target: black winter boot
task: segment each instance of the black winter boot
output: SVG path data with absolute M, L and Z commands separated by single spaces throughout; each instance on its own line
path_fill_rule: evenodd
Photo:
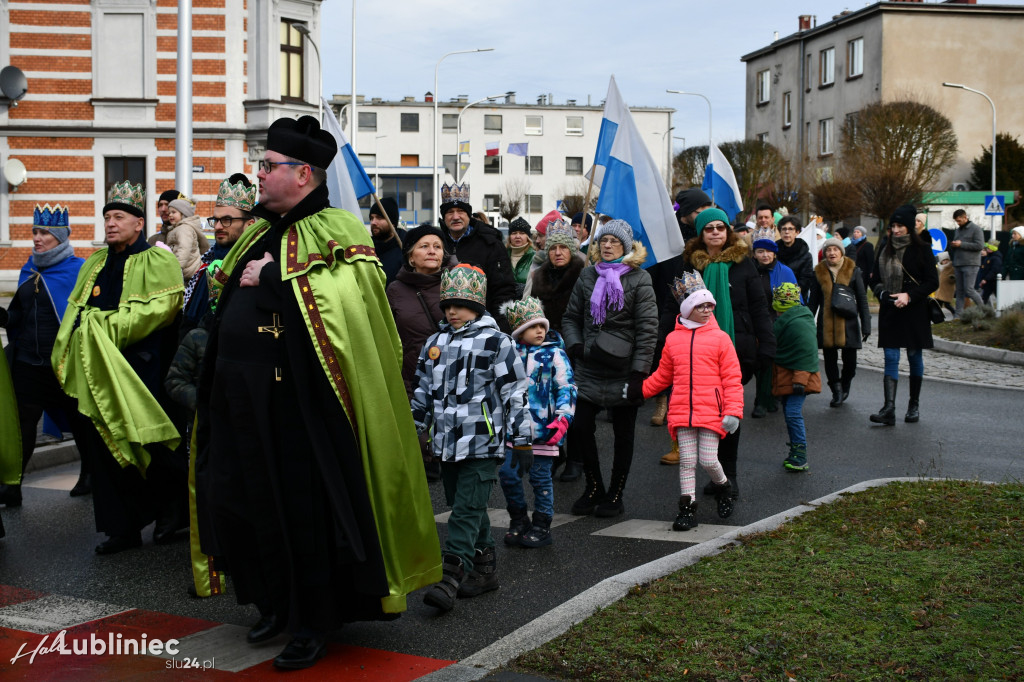
M 494 546 L 484 549 L 475 549 L 474 566 L 458 589 L 457 594 L 459 598 L 467 598 L 474 597 L 489 591 L 497 590 L 499 586 L 496 571 L 496 554 Z
M 550 529 L 553 516 L 535 511 L 533 515 L 533 523 L 532 528 L 523 535 L 520 542 L 522 546 L 532 548 L 542 547 L 552 544 L 552 539 Z
M 607 497 L 604 501 L 598 504 L 594 514 L 599 517 L 608 518 L 624 514 L 623 493 L 624 487 L 626 483 L 628 473 L 620 470 L 613 470 Z
M 884 399 L 885 401 L 883 407 L 878 413 L 870 415 L 870 422 L 893 426 L 895 423 L 895 403 L 898 383 L 896 378 L 885 376 L 883 378 Z
M 840 407 L 844 399 L 842 393 L 842 387 L 840 382 L 831 382 L 828 384 L 832 393 L 832 399 L 829 404 L 830 407 L 835 408 Z
M 21 484 L 9 484 L 7 485 L 0 485 L 0 504 L 6 505 L 8 508 L 15 507 L 20 507 L 22 504 Z
M 732 494 L 732 485 L 727 478 L 723 484 L 716 484 L 716 490 L 715 497 L 717 505 L 717 513 L 720 518 L 728 518 L 732 514 L 734 507 L 734 500 Z
M 905 417 L 905 423 L 916 423 L 920 420 L 919 411 L 919 401 L 923 378 L 919 376 L 911 376 L 909 379 L 909 392 L 910 392 L 907 411 Z
M 595 470 L 585 468 L 584 471 L 586 482 L 586 487 L 583 495 L 572 504 L 571 513 L 578 516 L 587 516 L 593 513 L 599 503 L 605 499 L 606 493 L 601 476 L 600 471 L 595 462 Z
M 510 521 L 509 528 L 504 537 L 504 543 L 508 546 L 516 546 L 520 545 L 523 534 L 530 530 L 531 526 L 527 510 L 528 509 L 509 506 L 508 510 L 510 517 Z
M 685 531 L 697 527 L 698 523 L 695 516 L 698 506 L 697 501 L 691 501 L 690 495 L 681 495 L 678 502 L 678 514 L 672 527 L 674 531 Z
M 463 560 L 456 555 L 446 554 L 443 557 L 443 575 L 441 581 L 432 586 L 424 596 L 423 600 L 425 604 L 446 612 L 451 610 L 455 604 L 456 596 L 465 576 Z

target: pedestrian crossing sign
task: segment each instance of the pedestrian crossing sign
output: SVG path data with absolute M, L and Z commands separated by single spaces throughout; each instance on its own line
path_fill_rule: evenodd
M 986 195 L 985 200 L 985 215 L 996 216 L 1001 216 L 1005 214 L 1005 210 L 1004 197 L 998 193 L 993 195 Z

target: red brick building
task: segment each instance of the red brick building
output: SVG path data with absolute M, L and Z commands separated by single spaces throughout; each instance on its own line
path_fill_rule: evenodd
M 60 203 L 69 207 L 75 253 L 83 256 L 102 245 L 102 208 L 108 187 L 125 179 L 144 184 L 147 192 L 147 233 L 159 223 L 154 205 L 159 192 L 174 187 L 178 24 L 177 0 L 0 0 L 0 67 L 14 65 L 27 76 L 28 94 L 14 106 L 0 105 L 0 166 L 15 158 L 24 163 L 29 177 L 15 189 L 0 178 L 0 291 L 13 290 L 18 271 L 30 254 L 33 207 L 38 203 Z M 317 113 L 318 65 L 309 45 L 290 24 L 305 23 L 319 37 L 321 0 L 192 0 L 193 193 L 199 215 L 209 216 L 220 180 L 233 172 L 245 172 L 255 181 L 255 162 L 262 154 L 266 128 L 276 117 Z

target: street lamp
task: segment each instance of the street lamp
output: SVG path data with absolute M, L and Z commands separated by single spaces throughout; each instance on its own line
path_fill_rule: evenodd
M 675 90 L 667 89 L 666 92 L 672 94 L 695 96 L 703 98 L 707 103 L 709 110 L 709 144 L 708 157 L 710 160 L 712 141 L 712 106 L 710 100 L 704 94 Z M 711 191 L 711 198 L 714 202 L 714 189 L 712 186 Z
M 459 139 L 461 136 L 461 120 L 463 115 L 468 108 L 485 101 L 491 101 L 503 96 L 508 93 L 504 93 L 482 98 L 470 103 L 461 109 L 457 119 L 456 138 L 457 147 L 455 175 L 456 184 L 460 183 L 460 169 L 461 165 L 460 160 L 459 146 L 460 144 Z
M 437 62 L 435 66 L 433 98 L 433 135 L 432 158 L 433 204 L 434 217 L 439 217 L 439 192 L 437 154 L 439 132 L 438 111 L 438 71 L 442 61 L 451 55 L 491 51 L 495 48 L 477 48 L 477 49 L 454 51 L 443 55 Z
M 991 191 L 993 196 L 997 194 L 996 175 L 996 137 L 997 133 L 996 122 L 996 109 L 993 101 L 988 95 L 981 91 L 961 84 L 945 82 L 941 85 L 947 87 L 961 89 L 983 96 L 990 104 L 992 111 L 992 132 L 991 163 Z M 994 216 L 990 216 L 990 230 L 992 239 L 996 240 L 996 232 L 994 222 Z
M 322 126 L 323 121 L 322 98 L 323 85 L 322 84 L 322 65 L 317 44 L 313 39 L 309 28 L 306 24 L 300 23 L 296 23 L 291 25 L 297 32 L 308 40 L 314 49 L 318 64 L 318 83 L 319 83 L 317 95 L 318 115 L 318 121 Z

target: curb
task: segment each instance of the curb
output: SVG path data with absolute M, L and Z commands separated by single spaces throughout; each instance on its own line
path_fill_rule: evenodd
M 468 682 L 481 679 L 519 655 L 547 643 L 597 611 L 610 605 L 628 594 L 633 587 L 651 582 L 695 563 L 702 558 L 718 554 L 728 546 L 735 544 L 740 536 L 773 530 L 785 522 L 824 504 L 831 503 L 843 495 L 857 492 L 899 481 L 946 480 L 932 477 L 892 477 L 867 480 L 729 532 L 717 538 L 698 544 L 613 576 L 609 577 L 488 646 L 458 662 L 420 678 L 423 682 Z
M 80 456 L 73 439 L 66 440 L 36 447 L 31 458 L 27 464 L 25 474 L 80 460 Z
M 937 336 L 933 336 L 934 349 L 952 355 L 968 358 L 1018 366 L 1024 366 L 1024 353 L 984 346 L 978 346 L 961 342 L 947 340 Z

